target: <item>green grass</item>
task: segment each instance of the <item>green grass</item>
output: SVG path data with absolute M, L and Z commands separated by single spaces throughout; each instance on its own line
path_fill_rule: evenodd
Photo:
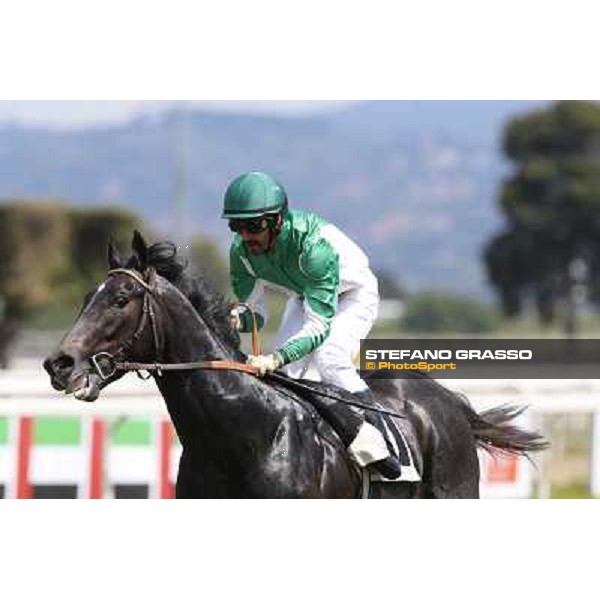
M 556 485 L 552 487 L 551 498 L 556 499 L 592 499 L 593 497 L 590 493 L 588 485 L 583 482 L 578 482 L 566 485 L 558 486 Z

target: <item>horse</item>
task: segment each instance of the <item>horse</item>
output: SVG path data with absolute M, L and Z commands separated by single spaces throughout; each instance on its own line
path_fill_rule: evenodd
M 74 323 L 55 350 L 43 362 L 53 387 L 90 403 L 98 398 L 102 389 L 125 374 L 114 366 L 117 359 L 165 365 L 150 372 L 164 400 L 182 447 L 175 489 L 178 498 L 363 498 L 364 471 L 353 462 L 334 429 L 308 399 L 297 390 L 241 370 L 223 369 L 176 370 L 176 365 L 201 359 L 225 364 L 246 362 L 240 347 L 240 335 L 230 326 L 230 304 L 202 277 L 192 278 L 172 242 L 160 242 L 149 246 L 137 230 L 132 238 L 132 256 L 124 262 L 112 240 L 108 245 L 108 275 L 104 283 L 87 295 Z M 478 498 L 480 473 L 477 449 L 523 455 L 542 450 L 547 446 L 540 435 L 522 430 L 510 422 L 523 408 L 505 405 L 478 414 L 463 396 L 450 390 L 424 374 L 415 373 L 405 380 L 367 380 L 381 408 L 406 418 L 394 420 L 403 430 L 421 481 L 374 484 L 370 497 L 387 498 Z M 327 395 L 340 392 L 325 383 L 311 386 Z

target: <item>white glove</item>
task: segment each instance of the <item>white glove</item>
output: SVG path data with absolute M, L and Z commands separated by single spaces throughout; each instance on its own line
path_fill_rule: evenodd
M 283 358 L 277 353 L 266 355 L 249 355 L 248 359 L 248 363 L 257 368 L 260 376 L 264 376 L 265 373 L 274 371 L 283 364 Z
M 232 308 L 229 315 L 230 321 L 231 326 L 234 330 L 239 332 L 241 328 L 241 324 L 240 313 L 238 308 Z

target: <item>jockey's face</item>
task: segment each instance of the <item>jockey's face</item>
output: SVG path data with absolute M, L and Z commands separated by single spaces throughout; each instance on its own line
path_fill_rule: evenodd
M 253 254 L 260 254 L 265 253 L 269 249 L 270 243 L 271 233 L 269 229 L 258 233 L 252 233 L 246 230 L 242 229 L 239 233 L 249 251 Z
M 267 252 L 270 248 L 272 241 L 272 234 L 269 226 L 269 222 L 265 217 L 260 217 L 255 219 L 239 220 L 230 220 L 229 225 L 230 229 L 237 232 L 244 242 L 249 251 L 253 254 L 261 254 Z

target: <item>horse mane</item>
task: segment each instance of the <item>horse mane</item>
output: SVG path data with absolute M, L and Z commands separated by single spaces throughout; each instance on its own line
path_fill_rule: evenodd
M 231 305 L 214 287 L 205 277 L 194 277 L 186 272 L 189 265 L 189 261 L 178 256 L 176 245 L 168 241 L 154 243 L 148 247 L 147 260 L 148 265 L 154 267 L 157 273 L 176 287 L 189 301 L 213 332 L 224 342 L 235 350 L 239 352 L 240 336 L 231 326 L 229 316 Z

